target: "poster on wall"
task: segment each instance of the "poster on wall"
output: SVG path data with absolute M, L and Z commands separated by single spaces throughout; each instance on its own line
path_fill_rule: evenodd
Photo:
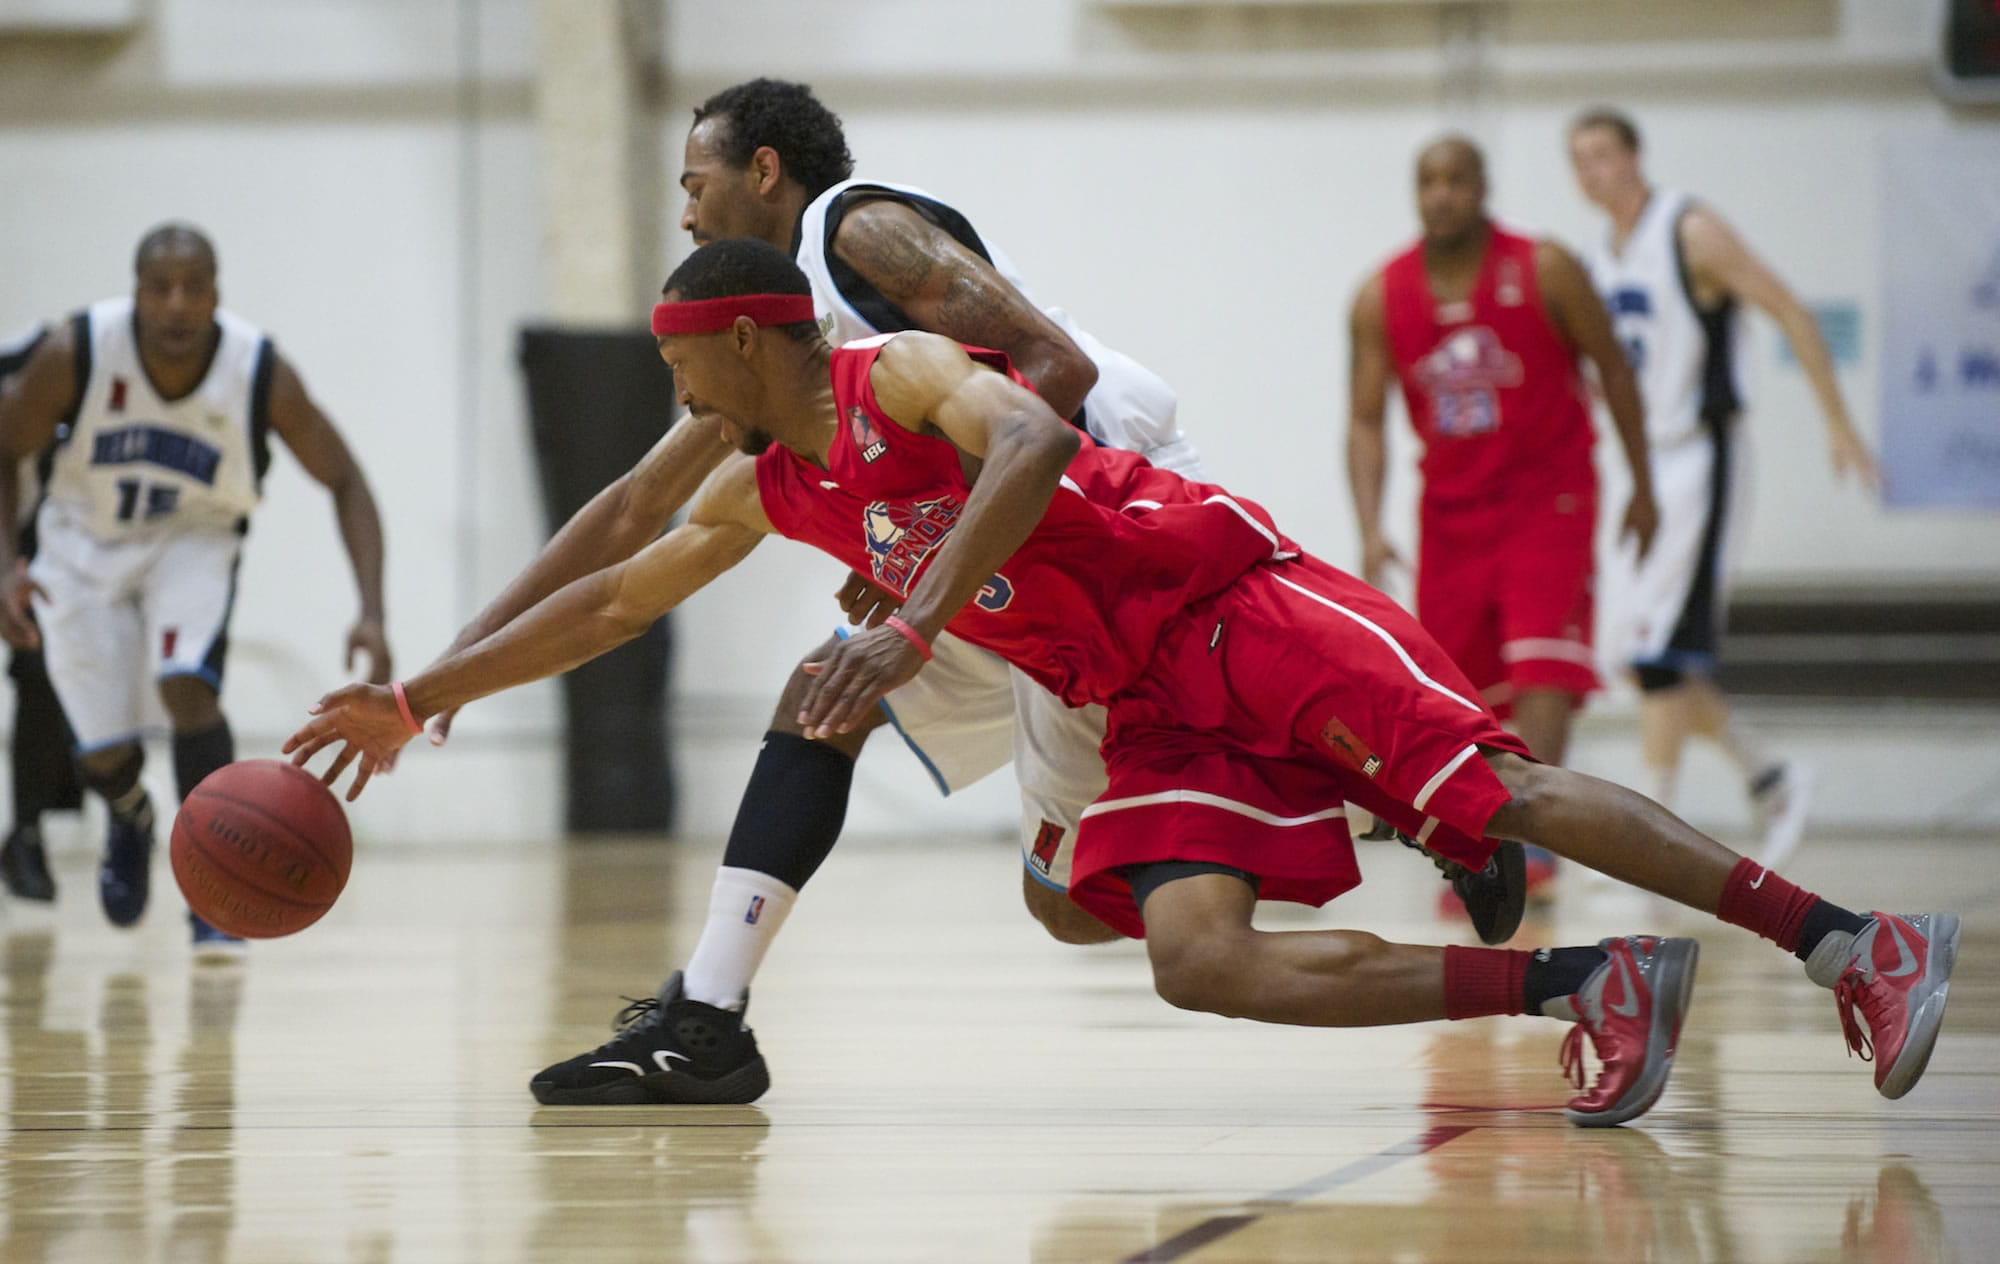
M 1969 138 L 1928 140 L 1892 146 L 1886 160 L 1884 341 L 1882 369 L 1882 453 L 1889 506 L 2000 508 L 2000 144 Z

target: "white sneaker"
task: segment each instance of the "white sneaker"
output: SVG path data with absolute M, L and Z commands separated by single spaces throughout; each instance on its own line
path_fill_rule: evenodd
M 1777 869 L 1795 852 L 1801 840 L 1809 809 L 1814 778 L 1811 766 L 1796 760 L 1786 760 L 1778 766 L 1778 778 L 1752 796 L 1753 810 L 1761 826 L 1762 842 L 1757 862 L 1765 868 Z

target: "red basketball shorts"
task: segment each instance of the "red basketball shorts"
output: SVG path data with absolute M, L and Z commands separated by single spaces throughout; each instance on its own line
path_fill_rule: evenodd
M 1367 808 L 1450 858 L 1478 869 L 1493 853 L 1485 825 L 1509 796 L 1480 754 L 1481 748 L 1527 752 L 1481 703 L 1463 675 L 1405 611 L 1372 588 L 1310 556 L 1253 570 L 1226 591 L 1191 608 L 1166 631 L 1145 677 L 1110 705 L 1106 740 L 1107 790 L 1082 816 L 1073 859 L 1071 897 L 1106 923 L 1135 938 L 1144 930 L 1121 867 L 1167 860 L 1208 861 L 1258 874 L 1262 897 L 1319 906 L 1360 881 L 1344 815 L 1346 800 Z
M 1545 505 L 1422 510 L 1415 607 L 1419 621 L 1477 688 L 1481 698 L 1503 716 L 1515 695 L 1530 688 L 1554 688 L 1582 697 L 1598 687 L 1591 639 L 1596 507 L 1594 491 L 1550 495 Z

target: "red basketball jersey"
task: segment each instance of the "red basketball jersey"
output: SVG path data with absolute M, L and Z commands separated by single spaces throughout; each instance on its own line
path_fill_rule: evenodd
M 1106 702 L 1135 681 L 1152 659 L 1161 628 L 1190 604 L 1221 590 L 1257 563 L 1296 552 L 1260 506 L 1152 466 L 1134 453 L 1099 447 L 1087 437 L 1032 535 L 949 625 L 950 631 L 1007 659 L 1073 705 Z M 781 534 L 817 547 L 891 592 L 906 597 L 954 528 L 971 493 L 958 449 L 942 438 L 910 432 L 880 411 L 868 378 L 886 337 L 847 345 L 832 352 L 831 372 L 840 423 L 825 470 L 776 444 L 758 459 L 757 475 L 763 510 Z M 1003 353 L 966 348 L 976 359 L 1023 382 Z
M 1434 505 L 1505 501 L 1519 496 L 1594 489 L 1589 409 L 1574 355 L 1544 311 L 1536 277 L 1533 240 L 1494 228 L 1468 302 L 1440 307 L 1434 299 L 1424 265 L 1421 241 L 1389 262 L 1382 275 L 1386 336 L 1413 425 L 1426 443 L 1422 464 L 1426 499 Z

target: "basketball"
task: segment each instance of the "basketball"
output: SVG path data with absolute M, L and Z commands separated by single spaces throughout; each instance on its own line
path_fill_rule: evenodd
M 293 934 L 313 924 L 335 903 L 349 875 L 352 857 L 351 833 L 343 811 L 333 794 L 312 775 L 283 760 L 259 759 L 228 764 L 201 781 L 184 801 L 172 828 L 170 851 L 173 873 L 192 912 L 218 929 L 243 938 L 270 938 Z

